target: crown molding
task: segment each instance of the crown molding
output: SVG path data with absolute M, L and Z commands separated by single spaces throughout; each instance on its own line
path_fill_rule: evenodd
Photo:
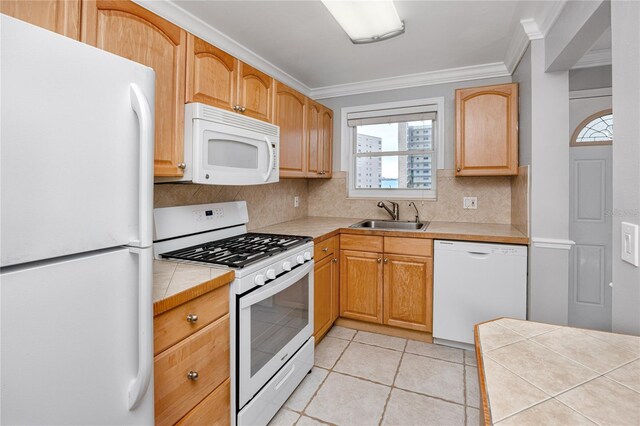
M 308 96 L 312 92 L 310 88 L 281 69 L 254 52 L 242 45 L 179 6 L 175 1 L 169 0 L 164 1 L 150 0 L 133 0 L 134 2 L 180 27 L 248 64 L 262 71 L 294 89 Z
M 543 18 L 541 18 L 539 23 L 533 18 L 520 20 L 520 25 L 516 26 L 511 37 L 511 41 L 508 47 L 504 62 L 511 75 L 514 71 L 525 53 L 531 39 L 543 39 L 550 29 L 557 20 L 568 0 L 563 0 L 551 3 L 551 6 Z
M 576 69 L 594 67 L 612 64 L 612 49 L 597 49 L 599 50 L 588 51 L 571 69 Z
M 414 87 L 480 79 L 509 76 L 510 74 L 505 66 L 502 62 L 447 69 L 406 75 L 372 80 L 315 88 L 311 90 L 311 97 L 314 99 L 321 99 L 359 94 Z

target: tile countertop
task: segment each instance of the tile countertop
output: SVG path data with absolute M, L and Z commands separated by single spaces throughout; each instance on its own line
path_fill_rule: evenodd
M 234 271 L 211 267 L 159 260 L 154 260 L 153 269 L 153 290 L 154 316 L 231 282 L 235 276 Z
M 640 337 L 566 327 L 513 319 L 503 318 L 476 325 L 476 346 L 482 402 L 481 414 L 486 425 L 528 425 L 551 424 L 592 425 L 597 424 L 640 425 Z
M 528 244 L 530 239 L 512 226 L 504 224 L 488 224 L 457 222 L 431 222 L 425 232 L 396 231 L 386 231 L 348 228 L 363 219 L 359 218 L 338 218 L 309 216 L 305 218 L 282 223 L 255 230 L 255 232 L 276 233 L 293 235 L 312 236 L 317 243 L 336 234 L 340 231 L 356 234 L 373 234 L 395 236 L 419 236 L 425 238 L 444 239 L 487 242 L 521 244 Z

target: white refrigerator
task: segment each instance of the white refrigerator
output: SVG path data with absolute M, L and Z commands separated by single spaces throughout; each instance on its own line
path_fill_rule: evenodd
M 152 69 L 1 14 L 0 249 L 0 340 L 1 424 L 80 425 L 153 425 L 152 282 L 152 212 L 155 73 Z

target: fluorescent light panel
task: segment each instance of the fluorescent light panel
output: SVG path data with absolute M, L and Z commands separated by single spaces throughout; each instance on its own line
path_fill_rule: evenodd
M 322 2 L 345 31 L 353 42 L 357 44 L 379 41 L 393 37 L 404 32 L 404 24 L 400 19 L 392 0 L 356 1 L 322 0 Z

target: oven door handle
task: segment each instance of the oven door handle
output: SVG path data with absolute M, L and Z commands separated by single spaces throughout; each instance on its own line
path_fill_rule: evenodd
M 314 264 L 313 260 L 309 261 L 278 279 L 266 285 L 259 290 L 251 293 L 248 295 L 240 298 L 240 309 L 244 309 L 270 297 L 284 290 L 299 281 L 299 279 L 312 272 Z

